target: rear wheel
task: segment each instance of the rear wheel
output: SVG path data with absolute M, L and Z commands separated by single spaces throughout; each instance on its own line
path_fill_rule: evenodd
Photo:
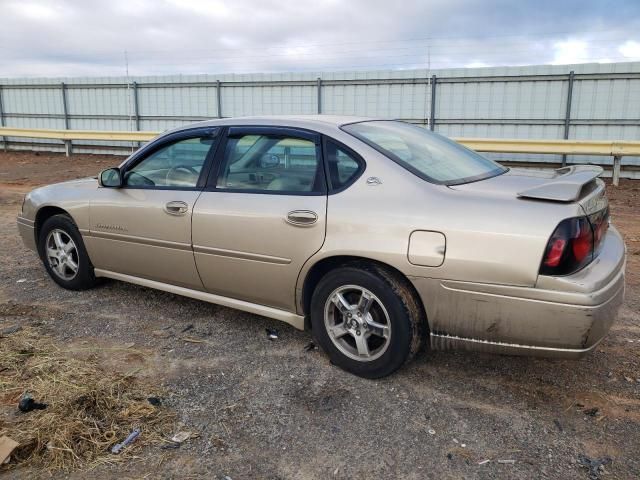
M 367 378 L 379 378 L 392 373 L 413 357 L 422 344 L 424 323 L 422 312 L 407 281 L 396 273 L 376 265 L 364 264 L 355 264 L 330 271 L 318 284 L 313 295 L 311 305 L 311 319 L 314 336 L 333 363 L 354 374 Z
M 64 288 L 74 290 L 81 290 L 93 287 L 97 282 L 92 265 L 90 261 L 80 234 L 72 219 L 66 215 L 60 214 L 51 217 L 46 220 L 40 229 L 38 245 L 39 253 L 46 270 L 54 281 Z

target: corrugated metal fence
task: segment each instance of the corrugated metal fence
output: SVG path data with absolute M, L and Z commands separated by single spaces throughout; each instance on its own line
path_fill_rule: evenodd
M 208 118 L 269 114 L 342 114 L 401 119 L 426 126 L 446 135 L 460 137 L 640 140 L 640 63 L 613 63 L 552 66 L 503 67 L 474 69 L 300 73 L 234 75 L 212 75 L 43 79 L 0 79 L 0 122 L 4 127 L 109 130 L 162 130 Z M 133 146 L 123 142 L 75 141 L 74 152 L 125 153 Z M 63 146 L 57 142 L 7 138 L 0 141 L 10 148 L 62 150 Z M 498 160 L 561 162 L 560 156 L 532 154 L 493 154 Z M 611 157 L 568 157 L 568 162 L 611 164 Z M 640 158 L 623 157 L 623 165 L 640 165 Z

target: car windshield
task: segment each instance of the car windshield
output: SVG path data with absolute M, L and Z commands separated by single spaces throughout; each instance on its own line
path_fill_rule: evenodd
M 447 138 L 418 126 L 398 121 L 367 121 L 344 125 L 342 129 L 360 139 L 421 178 L 434 183 L 449 185 L 461 184 L 484 179 L 498 175 L 506 171 L 506 168 Z

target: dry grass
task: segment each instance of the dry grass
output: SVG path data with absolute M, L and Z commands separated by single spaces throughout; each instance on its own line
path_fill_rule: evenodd
M 153 407 L 146 398 L 161 394 L 156 388 L 128 373 L 117 373 L 101 368 L 97 348 L 70 349 L 59 348 L 52 339 L 42 336 L 35 328 L 26 328 L 0 339 L 0 407 L 5 414 L 0 418 L 0 436 L 6 435 L 21 443 L 12 456 L 11 464 L 0 466 L 0 471 L 26 465 L 52 470 L 66 470 L 92 467 L 102 463 L 116 462 L 147 445 L 163 443 L 171 430 L 173 415 L 163 406 Z M 23 413 L 16 408 L 20 397 L 28 391 L 36 401 L 47 403 L 49 408 Z M 110 450 L 113 445 L 120 442 L 137 426 L 143 431 L 134 443 L 118 455 L 111 454 Z

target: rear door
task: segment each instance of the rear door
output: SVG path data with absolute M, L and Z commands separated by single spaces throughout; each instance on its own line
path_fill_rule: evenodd
M 196 264 L 205 289 L 216 294 L 295 312 L 295 289 L 297 277 L 305 261 L 321 248 L 325 236 L 327 191 L 319 135 L 305 130 L 273 127 L 230 127 L 218 151 L 215 169 L 206 188 L 194 206 L 192 239 Z

